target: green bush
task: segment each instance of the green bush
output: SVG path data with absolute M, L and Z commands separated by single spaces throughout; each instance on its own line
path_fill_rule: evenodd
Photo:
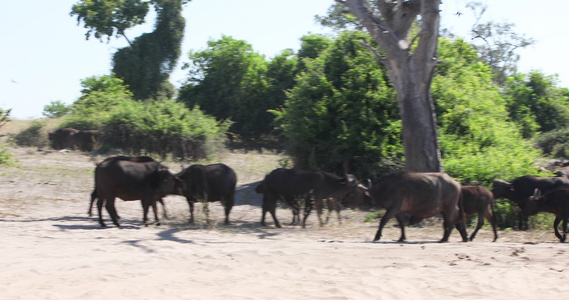
M 31 125 L 14 136 L 14 141 L 17 145 L 21 146 L 32 147 L 36 147 L 40 148 L 48 145 L 48 140 L 45 134 L 43 134 L 42 129 L 45 125 L 45 122 L 36 120 L 37 121 L 33 121 Z
M 99 129 L 101 134 L 99 141 L 102 145 L 102 149 L 113 147 L 121 148 L 127 154 L 135 155 L 148 154 L 157 154 L 164 158 L 169 155 L 179 158 L 187 158 L 200 159 L 211 155 L 224 146 L 227 130 L 232 125 L 231 121 L 218 122 L 212 117 L 204 115 L 199 107 L 189 109 L 174 100 L 150 101 L 143 102 L 133 100 L 132 94 L 122 85 L 122 80 L 109 76 L 91 77 L 83 81 L 83 94 L 73 105 L 71 114 L 62 122 L 62 127 L 70 127 L 82 130 L 89 129 Z
M 184 105 L 173 100 L 142 103 L 134 101 L 121 104 L 111 111 L 108 118 L 101 127 L 102 137 L 102 142 L 118 147 L 131 154 L 154 153 L 164 157 L 170 154 L 178 158 L 187 158 L 200 159 L 211 155 L 223 147 L 228 129 L 232 122 L 227 121 L 219 123 L 212 117 L 204 115 L 198 107 L 188 110 Z
M 544 154 L 559 158 L 565 158 L 569 157 L 569 128 L 563 128 L 559 129 L 540 134 L 534 138 L 535 145 L 542 150 Z
M 0 143 L 0 166 L 9 166 L 14 164 L 13 155 L 13 154 L 8 151 L 5 144 L 4 143 Z

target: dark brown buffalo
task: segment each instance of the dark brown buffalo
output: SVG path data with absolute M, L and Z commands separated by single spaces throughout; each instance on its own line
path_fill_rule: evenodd
M 73 136 L 79 132 L 79 130 L 71 128 L 62 128 L 55 130 L 53 133 L 49 133 L 48 137 L 51 142 L 51 147 L 54 149 L 60 149 L 73 148 L 74 145 Z
M 190 223 L 194 223 L 194 203 L 200 200 L 204 201 L 204 212 L 209 222 L 209 216 L 207 208 L 207 202 L 220 201 L 224 207 L 225 211 L 225 224 L 229 224 L 229 215 L 234 203 L 234 197 L 237 180 L 237 176 L 233 169 L 224 164 L 218 164 L 202 165 L 198 164 L 192 165 L 176 175 L 184 184 L 183 194 L 186 198 L 188 202 L 190 211 Z
M 569 217 L 569 186 L 561 186 L 542 195 L 540 190 L 536 189 L 533 195 L 529 198 L 523 211 L 528 216 L 536 214 L 540 212 L 546 212 L 555 214 L 556 217 L 553 224 L 556 237 L 562 242 L 566 241 L 567 224 Z M 562 230 L 563 234 L 560 233 L 558 227 L 562 220 Z
M 263 213 L 261 223 L 265 227 L 265 215 L 267 211 L 271 212 L 275 221 L 275 227 L 281 228 L 280 224 L 276 218 L 276 201 L 267 200 L 267 196 L 271 199 L 276 197 L 286 204 L 287 206 L 291 208 L 293 215 L 291 225 L 295 225 L 300 223 L 300 203 L 301 199 L 293 195 L 287 194 L 274 194 L 271 189 L 267 192 L 265 188 L 265 179 L 255 188 L 256 193 L 263 194 Z
M 529 175 L 518 177 L 509 182 L 494 179 L 492 191 L 495 199 L 500 198 L 505 198 L 514 202 L 519 206 L 521 210 L 519 214 L 518 229 L 523 230 L 528 230 L 528 224 L 527 215 L 523 214 L 523 210 L 529 197 L 533 195 L 535 188 L 539 189 L 542 193 L 546 193 L 556 188 L 563 186 L 569 186 L 569 180 L 565 177 L 541 177 Z
M 444 222 L 444 235 L 440 242 L 447 242 L 452 229 L 456 226 L 465 242 L 468 240 L 465 228 L 463 213 L 460 207 L 461 185 L 445 173 L 425 173 L 400 171 L 389 174 L 372 182 L 370 187 L 366 188 L 362 184 L 356 187 L 340 200 L 341 204 L 347 207 L 353 207 L 364 202 L 365 197 L 357 197 L 353 195 L 358 191 L 366 191 L 370 204 L 385 208 L 386 211 L 380 222 L 374 241 L 378 241 L 382 235 L 382 229 L 390 218 L 395 217 L 401 229 L 400 243 L 406 239 L 404 227 L 404 215 L 410 215 L 417 220 L 442 214 Z
M 75 147 L 82 151 L 89 152 L 93 150 L 96 143 L 99 132 L 98 130 L 81 130 L 73 135 L 71 139 L 72 139 L 72 142 Z
M 279 199 L 283 201 L 293 209 L 293 223 L 298 216 L 300 204 L 298 199 L 304 199 L 305 203 L 304 215 L 302 227 L 305 228 L 307 218 L 314 205 L 318 214 L 320 225 L 323 225 L 321 218 L 324 199 L 328 202 L 328 208 L 333 207 L 334 198 L 342 195 L 349 191 L 351 187 L 358 182 L 351 174 L 343 177 L 334 174 L 321 171 L 308 171 L 293 169 L 278 168 L 269 173 L 256 190 L 264 194 L 263 199 L 263 209 L 261 223 L 264 227 L 266 213 L 269 212 L 272 216 L 276 227 L 282 227 L 275 216 L 276 204 Z
M 493 206 L 493 195 L 491 191 L 482 186 L 476 185 L 474 186 L 462 186 L 462 203 L 465 216 L 469 216 L 474 214 L 478 214 L 477 224 L 473 233 L 471 234 L 470 239 L 472 241 L 481 227 L 483 226 L 485 217 L 489 221 L 492 227 L 494 235 L 494 242 L 498 239 L 496 224 L 497 223 Z
M 169 172 L 168 168 L 148 157 L 133 157 L 117 156 L 111 157 L 98 164 L 95 170 L 95 190 L 91 196 L 91 201 L 98 197 L 97 205 L 99 217 L 99 223 L 104 227 L 106 226 L 102 218 L 102 208 L 104 204 L 115 225 L 119 226 L 118 221 L 119 217 L 116 211 L 114 203 L 116 196 L 126 201 L 137 200 L 141 200 L 143 208 L 143 221 L 146 226 L 148 223 L 147 214 L 150 206 L 152 206 L 157 226 L 159 223 L 156 206 L 156 202 L 164 196 L 168 194 L 178 194 L 182 186 L 182 182 Z

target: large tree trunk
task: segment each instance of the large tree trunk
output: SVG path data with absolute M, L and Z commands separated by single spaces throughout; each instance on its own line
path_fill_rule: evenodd
M 433 102 L 430 93 L 430 87 L 437 60 L 436 56 L 438 37 L 440 0 L 429 0 L 391 1 L 379 0 L 372 2 L 365 0 L 335 0 L 339 3 L 346 5 L 365 27 L 385 53 L 386 57 L 382 57 L 378 52 L 374 51 L 379 60 L 387 66 L 388 72 L 397 94 L 403 127 L 403 140 L 407 170 L 426 172 L 441 171 L 440 153 L 438 147 L 438 140 Z M 409 32 L 418 15 L 421 15 L 421 31 L 410 43 L 409 38 Z M 412 44 L 417 40 L 417 46 L 412 50 Z

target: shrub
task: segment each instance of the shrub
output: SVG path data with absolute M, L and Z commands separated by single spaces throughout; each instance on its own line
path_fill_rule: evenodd
M 144 103 L 135 101 L 123 103 L 110 112 L 108 118 L 101 127 L 102 135 L 101 141 L 121 148 L 128 153 L 139 155 L 143 153 L 155 153 L 165 158 L 169 153 L 178 158 L 187 158 L 200 159 L 211 155 L 222 147 L 226 137 L 225 135 L 232 122 L 227 121 L 219 123 L 212 117 L 204 115 L 198 107 L 191 110 L 187 109 L 184 105 L 173 100 L 161 101 Z
M 559 158 L 565 158 L 569 157 L 569 128 L 562 128 L 559 129 L 540 134 L 534 138 L 535 145 L 542 150 L 544 154 L 553 156 Z
M 13 156 L 7 149 L 3 142 L 1 145 L 0 143 L 0 166 L 8 166 L 13 165 L 14 161 L 12 158 L 13 158 Z
M 33 121 L 31 125 L 14 136 L 14 140 L 17 145 L 21 146 L 36 147 L 40 148 L 48 145 L 48 141 L 46 135 L 42 133 L 42 129 L 45 125 L 45 123 L 41 121 Z

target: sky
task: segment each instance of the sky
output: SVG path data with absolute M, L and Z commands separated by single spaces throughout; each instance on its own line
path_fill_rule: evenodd
M 30 0 L 26 1 L 3 1 L 0 5 L 0 37 L 3 42 L 0 48 L 0 109 L 12 108 L 11 117 L 15 119 L 41 118 L 44 106 L 57 100 L 71 105 L 80 95 L 82 80 L 88 77 L 111 74 L 111 56 L 120 48 L 128 46 L 124 38 L 99 41 L 93 37 L 85 39 L 86 29 L 73 17 L 69 15 L 71 8 L 78 0 Z M 325 15 L 334 0 L 193 0 L 184 7 L 183 15 L 186 19 L 186 30 L 182 47 L 182 53 L 177 68 L 171 76 L 171 82 L 177 87 L 184 78 L 185 72 L 179 68 L 188 58 L 189 50 L 205 50 L 208 40 L 216 40 L 225 35 L 248 42 L 258 52 L 270 59 L 285 49 L 299 50 L 301 36 L 311 33 L 330 33 L 329 28 L 324 28 L 315 22 L 314 15 Z M 545 0 L 538 3 L 533 0 L 479 0 L 488 6 L 484 21 L 515 23 L 514 32 L 536 39 L 534 45 L 520 51 L 519 71 L 525 73 L 535 69 L 547 75 L 558 74 L 560 87 L 569 87 L 569 62 L 564 60 L 563 52 L 569 48 L 569 40 L 565 38 L 564 28 L 569 24 L 569 2 L 557 0 Z M 474 20 L 472 13 L 464 7 L 470 0 L 445 0 L 441 6 L 441 26 L 468 40 L 468 31 Z M 150 14 L 147 23 L 126 31 L 131 41 L 142 33 L 151 31 L 154 21 Z

